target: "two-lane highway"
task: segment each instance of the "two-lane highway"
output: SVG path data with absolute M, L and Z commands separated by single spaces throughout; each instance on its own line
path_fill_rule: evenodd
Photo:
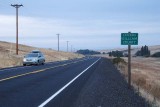
M 101 58 L 93 57 L 86 57 L 84 58 L 60 62 L 46 63 L 45 65 L 35 66 L 17 67 L 5 69 L 0 70 L 0 107 L 39 107 L 69 107 L 74 101 L 79 92 L 87 80 L 87 78 L 91 75 L 92 71 L 96 68 L 96 65 L 100 59 Z

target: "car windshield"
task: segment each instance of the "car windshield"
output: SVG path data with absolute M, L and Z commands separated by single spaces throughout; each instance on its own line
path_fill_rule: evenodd
M 28 54 L 24 57 L 38 57 L 38 54 L 36 53 L 31 53 L 29 54 Z
M 32 51 L 32 53 L 42 53 L 39 51 Z

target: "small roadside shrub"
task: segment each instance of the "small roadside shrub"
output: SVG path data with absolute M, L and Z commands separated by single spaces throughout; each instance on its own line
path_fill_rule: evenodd
M 160 52 L 157 52 L 153 54 L 152 57 L 160 57 Z
M 115 58 L 114 58 L 112 62 L 114 63 L 112 64 L 117 64 L 118 65 L 120 63 L 126 63 L 125 60 L 119 57 Z

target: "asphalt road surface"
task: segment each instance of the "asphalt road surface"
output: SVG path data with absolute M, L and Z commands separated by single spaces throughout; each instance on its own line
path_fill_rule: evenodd
M 0 69 L 0 107 L 117 107 L 123 106 L 130 107 L 141 107 L 146 106 L 144 99 L 135 94 L 133 90 L 127 90 L 127 84 L 122 77 L 116 70 L 110 61 L 102 58 L 94 57 L 84 57 L 86 58 L 77 59 L 66 61 L 47 63 L 44 65 L 34 66 L 16 67 L 4 69 Z M 118 86 L 119 82 L 121 86 Z
M 78 89 L 80 87 L 73 87 L 71 86 L 80 76 L 87 71 L 92 69 L 96 64 L 99 59 L 100 58 L 85 57 L 85 58 L 66 61 L 52 63 L 48 63 L 44 65 L 34 66 L 19 67 L 4 69 L 0 70 L 0 107 L 35 107 L 40 106 L 38 107 L 48 106 L 49 103 L 54 101 L 57 96 L 60 96 L 63 91 L 68 88 L 74 89 Z M 50 97 L 54 97 L 49 100 L 48 100 Z M 69 99 L 73 99 L 75 98 L 71 98 Z M 68 104 L 70 103 L 65 102 Z

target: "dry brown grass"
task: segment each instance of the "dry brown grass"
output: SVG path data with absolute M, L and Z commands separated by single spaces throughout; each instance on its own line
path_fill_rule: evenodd
M 132 64 L 131 62 L 132 67 L 131 71 L 132 75 L 132 84 L 134 84 L 140 88 L 141 88 L 146 92 L 151 95 L 158 100 L 160 100 L 160 65 L 159 67 L 160 63 L 160 58 L 140 58 L 136 57 L 138 58 L 132 58 Z M 128 73 L 127 64 L 124 64 L 120 63 L 118 67 L 119 67 L 120 71 L 123 73 L 126 78 L 127 78 Z M 126 61 L 127 63 L 127 58 L 124 58 Z
M 73 53 L 65 52 L 60 51 L 60 52 L 53 50 L 46 49 L 42 48 L 30 47 L 32 46 L 19 45 L 19 55 L 14 54 L 16 53 L 15 49 L 16 51 L 15 45 L 14 43 L 2 42 L 0 40 L 0 68 L 2 68 L 16 66 L 22 65 L 22 60 L 25 54 L 27 54 L 27 53 L 32 51 L 33 50 L 37 49 L 43 52 L 45 56 L 46 60 L 46 62 L 56 61 L 65 60 L 76 58 L 80 58 L 84 56 L 82 55 L 77 54 Z

